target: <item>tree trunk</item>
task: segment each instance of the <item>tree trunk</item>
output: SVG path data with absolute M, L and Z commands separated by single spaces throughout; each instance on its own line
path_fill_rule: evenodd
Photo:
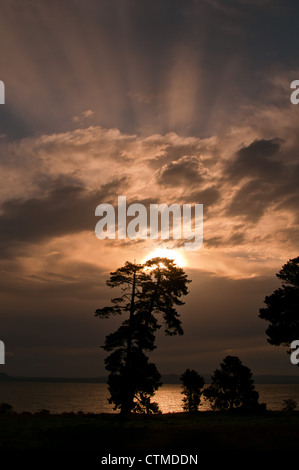
M 127 343 L 126 360 L 125 368 L 126 370 L 125 374 L 126 376 L 126 391 L 123 405 L 121 408 L 121 414 L 126 415 L 130 414 L 134 405 L 134 390 L 132 387 L 133 380 L 132 371 L 132 362 L 131 358 L 132 350 L 132 346 L 133 320 L 135 309 L 135 302 L 136 280 L 136 271 L 134 270 L 133 274 L 133 278 L 131 298 L 129 319 L 129 323 Z

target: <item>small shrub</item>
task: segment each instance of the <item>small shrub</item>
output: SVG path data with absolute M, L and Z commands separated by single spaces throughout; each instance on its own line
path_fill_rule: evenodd
M 0 414 L 8 414 L 12 413 L 12 409 L 13 409 L 11 405 L 6 403 L 1 403 L 0 406 Z
M 193 370 L 187 369 L 180 378 L 183 383 L 183 389 L 181 393 L 185 395 L 183 399 L 183 409 L 188 412 L 193 413 L 197 412 L 200 404 L 201 398 L 203 392 L 204 382 L 205 384 L 203 377 L 198 374 L 197 371 Z
M 287 399 L 283 400 L 284 408 L 283 406 L 283 411 L 287 412 L 291 412 L 295 410 L 297 406 L 297 402 L 295 400 L 291 399 Z

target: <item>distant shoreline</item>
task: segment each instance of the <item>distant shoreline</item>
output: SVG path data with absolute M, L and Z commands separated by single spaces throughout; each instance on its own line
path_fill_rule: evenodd
M 38 377 L 16 376 L 11 376 L 4 373 L 0 373 L 0 382 L 36 382 L 59 383 L 107 383 L 107 377 L 103 376 L 86 378 L 82 377 Z M 284 384 L 288 385 L 295 384 L 299 384 L 299 376 L 294 376 L 286 375 L 288 376 L 276 375 L 258 375 L 253 377 L 255 384 Z M 175 374 L 166 374 L 162 376 L 161 380 L 163 384 L 181 384 L 180 376 Z M 206 374 L 203 374 L 206 384 L 210 384 L 210 375 Z

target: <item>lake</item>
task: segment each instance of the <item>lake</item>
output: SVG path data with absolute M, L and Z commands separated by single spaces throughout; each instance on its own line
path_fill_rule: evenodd
M 8 403 L 13 406 L 13 409 L 18 412 L 26 411 L 34 413 L 47 408 L 51 413 L 74 412 L 81 411 L 85 413 L 114 413 L 113 407 L 108 403 L 107 399 L 109 395 L 106 384 L 96 383 L 64 383 L 42 382 L 0 382 L 0 403 Z M 299 409 L 299 384 L 281 384 L 277 385 L 269 384 L 255 384 L 256 389 L 259 393 L 260 397 L 260 402 L 266 402 L 268 410 L 281 410 L 283 406 L 283 400 L 292 398 L 297 401 Z M 164 384 L 156 393 L 153 401 L 158 401 L 162 413 L 182 412 L 182 405 L 181 384 Z M 206 410 L 210 409 L 208 402 L 203 402 L 200 410 Z

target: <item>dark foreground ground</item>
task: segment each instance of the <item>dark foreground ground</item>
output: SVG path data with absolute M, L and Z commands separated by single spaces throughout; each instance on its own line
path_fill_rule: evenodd
M 182 413 L 148 416 L 134 416 L 124 420 L 118 414 L 64 414 L 60 415 L 44 414 L 16 414 L 0 415 L 0 458 L 6 458 L 12 462 L 18 458 L 24 463 L 38 462 L 38 468 L 44 468 L 43 462 L 59 462 L 66 458 L 67 462 L 85 463 L 84 468 L 105 468 L 105 458 L 110 459 L 110 467 L 120 466 L 129 468 L 125 460 L 115 464 L 111 457 L 126 456 L 135 456 L 134 468 L 155 465 L 156 458 L 150 456 L 145 463 L 146 455 L 197 455 L 198 466 L 209 463 L 225 463 L 228 458 L 232 468 L 239 468 L 252 459 L 253 463 L 266 456 L 268 463 L 277 463 L 280 458 L 286 464 L 294 462 L 295 451 L 299 451 L 299 411 L 290 413 L 282 412 L 266 412 L 260 415 L 211 412 L 201 412 L 194 416 Z

